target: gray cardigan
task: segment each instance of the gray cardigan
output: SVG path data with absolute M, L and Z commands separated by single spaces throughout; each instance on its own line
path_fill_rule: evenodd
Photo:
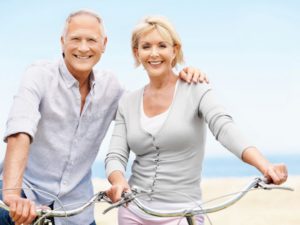
M 129 181 L 130 186 L 137 186 L 145 190 L 157 191 L 160 190 L 173 190 L 186 193 L 191 198 L 198 202 L 201 198 L 200 183 L 203 158 L 204 156 L 206 133 L 206 124 L 219 142 L 233 153 L 240 158 L 244 149 L 250 146 L 248 142 L 242 135 L 233 122 L 231 118 L 221 105 L 217 102 L 209 85 L 205 84 L 189 84 L 179 81 L 177 90 L 167 118 L 162 127 L 158 132 L 156 136 L 153 136 L 142 129 L 140 122 L 140 106 L 143 95 L 143 89 L 138 90 L 125 96 L 120 100 L 113 133 L 108 153 L 105 161 L 107 177 L 113 171 L 118 170 L 124 173 L 128 160 L 130 151 L 134 152 L 136 156 L 132 166 L 132 174 Z M 184 203 L 191 201 L 185 197 L 172 197 L 163 193 L 158 193 L 149 200 L 161 201 L 169 203 Z

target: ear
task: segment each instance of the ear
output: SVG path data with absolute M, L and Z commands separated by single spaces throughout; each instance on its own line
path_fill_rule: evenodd
M 64 41 L 64 37 L 62 35 L 60 39 L 61 44 L 62 52 L 64 52 L 64 43 L 65 45 Z
M 134 55 L 138 60 L 139 56 L 138 49 L 136 48 L 134 48 Z
M 134 48 L 133 50 L 135 58 L 135 61 L 138 63 L 135 65 L 139 66 L 141 63 L 139 57 L 139 55 L 138 48 Z
M 108 39 L 107 36 L 105 36 L 103 41 L 102 48 L 102 53 L 106 52 L 105 51 Z
M 175 59 L 179 51 L 179 46 L 176 44 L 175 43 L 173 47 L 174 59 Z

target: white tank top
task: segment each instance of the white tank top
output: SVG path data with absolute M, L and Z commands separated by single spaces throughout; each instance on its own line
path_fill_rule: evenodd
M 153 135 L 156 135 L 163 125 L 168 115 L 174 99 L 176 92 L 178 84 L 178 82 L 176 82 L 175 89 L 173 95 L 172 103 L 170 105 L 168 109 L 164 112 L 152 117 L 148 117 L 145 113 L 144 111 L 143 98 L 141 98 L 141 105 L 140 103 L 141 108 L 140 110 L 141 114 L 140 116 L 141 124 L 142 128 L 149 133 Z

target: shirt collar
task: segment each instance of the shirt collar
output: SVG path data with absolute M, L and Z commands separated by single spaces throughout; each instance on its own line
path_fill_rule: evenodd
M 96 88 L 94 88 L 96 83 L 95 78 L 94 71 L 92 71 L 90 75 L 90 92 L 93 96 L 94 95 L 95 89 Z
M 72 87 L 73 85 L 78 84 L 78 82 L 75 78 L 69 71 L 63 59 L 60 60 L 59 68 L 61 75 L 63 78 L 68 88 Z M 94 92 L 94 87 L 96 82 L 95 81 L 95 76 L 93 70 L 90 75 L 90 85 L 92 93 Z
M 60 73 L 68 88 L 69 88 L 74 85 L 78 82 L 74 77 L 69 71 L 67 68 L 66 63 L 65 65 L 64 59 L 61 59 L 60 62 L 59 67 Z

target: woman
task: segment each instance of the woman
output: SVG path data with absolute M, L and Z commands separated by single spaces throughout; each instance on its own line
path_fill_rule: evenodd
M 142 199 L 144 203 L 151 208 L 165 210 L 177 208 L 186 208 L 195 206 L 189 199 L 194 199 L 197 203 L 201 203 L 200 176 L 204 154 L 204 148 L 206 136 L 206 123 L 217 140 L 223 144 L 230 151 L 245 162 L 255 167 L 274 184 L 280 184 L 287 180 L 287 168 L 281 164 L 273 165 L 252 145 L 242 135 L 236 127 L 230 116 L 216 100 L 210 86 L 206 84 L 190 85 L 180 81 L 173 70 L 175 66 L 183 61 L 183 56 L 180 39 L 172 25 L 163 17 L 147 17 L 137 25 L 132 34 L 132 49 L 137 66 L 142 64 L 148 74 L 149 82 L 145 87 L 122 98 L 120 102 L 114 130 L 106 160 L 106 170 L 108 178 L 112 186 L 107 193 L 114 202 L 119 200 L 123 191 L 130 191 L 130 186 L 137 186 L 145 190 L 150 190 L 158 193 L 153 196 Z M 119 225 L 150 224 L 186 224 L 186 221 L 179 218 L 162 219 L 143 214 L 133 205 L 129 204 L 127 208 L 123 207 L 119 211 Z M 132 173 L 128 184 L 125 178 L 124 174 L 130 151 L 134 152 L 136 156 L 132 166 Z M 185 193 L 189 196 L 173 198 L 165 195 L 172 190 Z M 198 224 L 203 224 L 203 216 L 196 217 Z

